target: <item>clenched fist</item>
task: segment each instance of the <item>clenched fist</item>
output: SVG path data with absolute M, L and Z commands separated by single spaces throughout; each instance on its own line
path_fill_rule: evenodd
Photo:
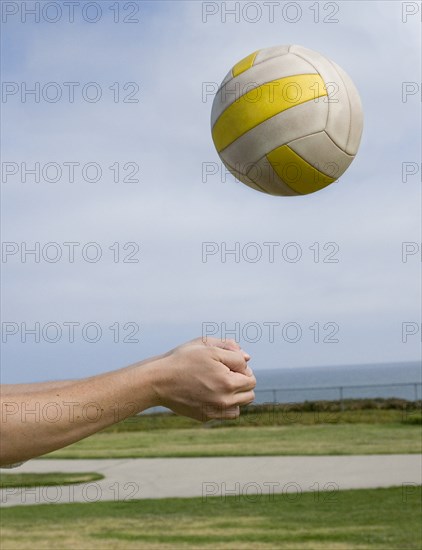
M 209 337 L 206 342 L 199 338 L 176 348 L 163 356 L 153 365 L 155 377 L 153 387 L 157 397 L 158 404 L 165 406 L 179 414 L 203 421 L 211 419 L 230 419 L 238 417 L 240 411 L 239 407 L 252 402 L 255 396 L 253 390 L 256 384 L 256 380 L 247 362 L 250 358 L 233 340 L 224 341 Z

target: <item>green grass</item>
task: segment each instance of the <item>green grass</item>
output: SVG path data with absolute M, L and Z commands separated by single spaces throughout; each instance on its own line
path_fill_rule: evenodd
M 33 473 L 28 473 L 14 474 L 1 472 L 0 475 L 0 489 L 6 488 L 25 487 L 51 486 L 62 485 L 67 485 L 81 483 L 86 483 L 99 480 L 104 479 L 104 476 L 100 474 L 91 472 L 85 473 L 67 473 L 57 472 L 37 474 Z
M 311 425 L 296 424 L 288 426 L 254 427 L 235 429 L 231 427 L 214 429 L 162 429 L 141 431 L 103 432 L 45 456 L 42 458 L 116 458 L 226 456 L 293 455 L 332 455 L 365 454 L 418 453 L 422 447 L 420 426 L 395 423 L 366 424 L 362 423 L 335 423 Z
M 206 424 L 210 427 L 256 427 L 305 425 L 362 423 L 373 424 L 388 423 L 421 424 L 422 419 L 420 404 L 391 400 L 356 400 L 343 404 L 348 408 L 341 411 L 339 402 L 308 402 L 295 404 L 277 405 L 250 406 L 244 409 L 238 419 L 231 421 L 211 421 Z M 163 429 L 200 429 L 204 426 L 195 420 L 173 414 L 160 414 L 142 415 L 129 418 L 104 430 L 109 433 Z
M 421 507 L 421 487 L 410 486 L 403 488 L 340 491 L 333 493 L 312 493 L 231 497 L 148 500 L 140 501 L 30 506 L 22 506 L 2 509 L 2 550 L 66 550 L 71 548 L 77 550 L 139 549 L 152 550 L 194 549 L 203 548 L 211 550 L 271 550 L 275 549 L 298 550 L 420 550 L 422 539 L 420 519 Z

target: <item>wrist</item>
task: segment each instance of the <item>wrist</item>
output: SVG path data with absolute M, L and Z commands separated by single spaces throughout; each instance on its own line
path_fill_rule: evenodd
M 148 408 L 159 406 L 163 406 L 163 389 L 165 376 L 163 376 L 163 371 L 167 362 L 167 358 L 166 355 L 159 355 L 148 361 L 140 367 L 142 374 L 142 386 L 145 390 L 146 394 L 146 399 L 148 403 Z

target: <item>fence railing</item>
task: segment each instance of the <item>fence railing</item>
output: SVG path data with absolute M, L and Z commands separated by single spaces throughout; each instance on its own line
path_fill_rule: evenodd
M 261 394 L 270 394 L 273 398 L 269 400 L 263 400 L 255 399 L 254 404 L 262 404 L 266 403 L 279 404 L 285 404 L 292 403 L 293 400 L 280 401 L 277 396 L 282 393 L 299 392 L 304 393 L 314 391 L 337 391 L 338 399 L 333 398 L 307 399 L 301 397 L 296 403 L 306 401 L 340 401 L 340 408 L 343 409 L 344 402 L 348 399 L 373 399 L 379 397 L 374 395 L 366 396 L 347 396 L 347 390 L 371 388 L 375 389 L 405 387 L 410 389 L 409 395 L 405 399 L 411 400 L 410 395 L 412 394 L 414 402 L 418 401 L 422 398 L 422 382 L 412 382 L 410 383 L 367 384 L 363 385 L 341 385 L 325 386 L 303 387 L 270 388 L 264 389 L 259 388 L 254 390 L 257 398 Z M 169 409 L 159 406 L 150 409 L 139 414 L 150 414 L 168 412 Z M 381 398 L 403 398 L 403 396 L 393 395 L 383 396 Z M 421 391 L 417 391 L 420 386 Z
M 282 393 L 300 392 L 305 393 L 313 391 L 338 391 L 338 399 L 328 398 L 322 399 L 325 401 L 330 401 L 337 400 L 341 403 L 347 399 L 356 399 L 375 398 L 380 397 L 375 395 L 369 396 L 347 396 L 347 390 L 353 390 L 375 388 L 379 390 L 386 388 L 410 388 L 409 397 L 412 392 L 414 401 L 421 399 L 419 390 L 417 389 L 422 386 L 422 382 L 413 382 L 409 383 L 399 383 L 377 384 L 353 385 L 339 385 L 329 386 L 307 387 L 295 387 L 259 389 L 255 389 L 256 396 L 266 393 L 272 395 L 272 400 L 267 402 L 271 402 L 275 404 L 280 403 L 286 403 L 286 401 L 280 401 L 277 396 Z M 396 395 L 390 395 L 389 398 L 400 398 Z

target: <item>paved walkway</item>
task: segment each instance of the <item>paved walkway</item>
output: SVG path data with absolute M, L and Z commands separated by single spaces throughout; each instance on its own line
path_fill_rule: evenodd
M 175 497 L 204 497 L 242 494 L 253 500 L 257 494 L 292 493 L 292 498 L 301 492 L 318 491 L 336 491 L 342 489 L 371 488 L 408 485 L 403 491 L 411 491 L 415 484 L 422 484 L 422 456 L 408 455 L 324 456 L 252 457 L 185 458 L 63 460 L 32 460 L 13 471 L 18 473 L 75 472 L 98 472 L 105 476 L 104 480 L 74 486 L 46 487 L 19 489 L 3 489 L 0 493 L 0 505 L 7 506 L 52 503 L 87 502 Z

